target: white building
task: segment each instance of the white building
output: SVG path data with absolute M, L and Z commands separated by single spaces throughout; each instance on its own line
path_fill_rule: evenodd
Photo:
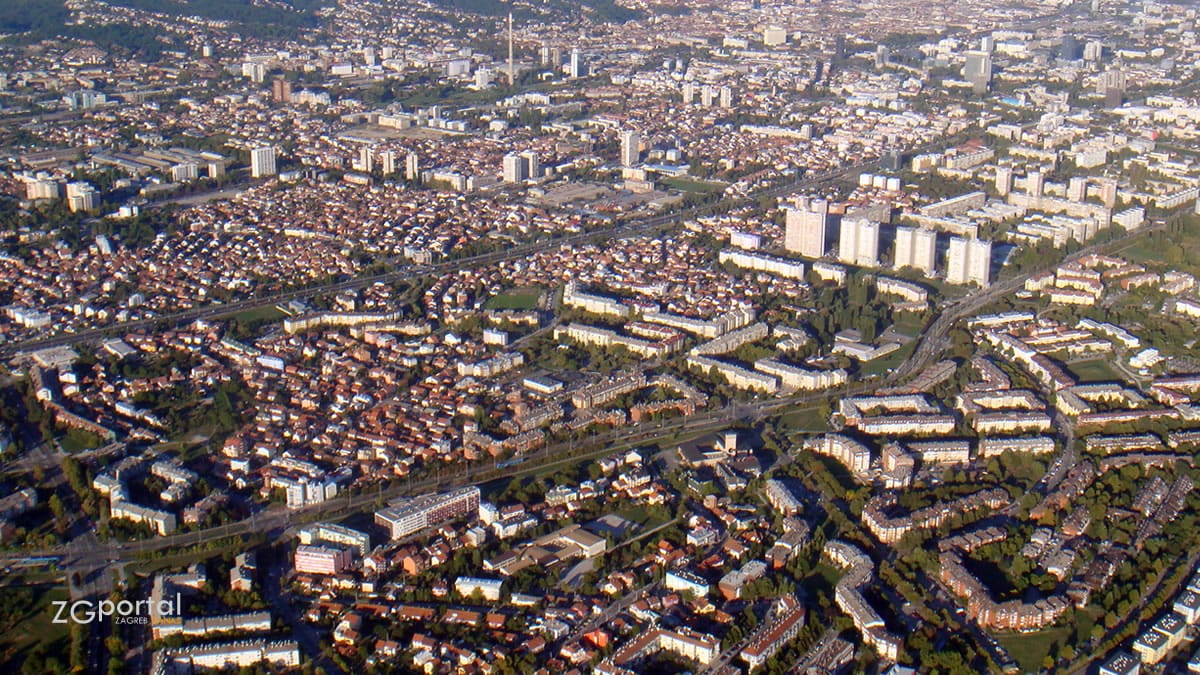
M 527 159 L 516 153 L 509 153 L 503 156 L 503 181 L 506 183 L 520 183 L 524 181 L 528 178 L 528 172 Z
M 270 146 L 263 146 L 251 149 L 251 174 L 253 178 L 260 178 L 277 174 L 275 148 Z
M 936 251 L 936 232 L 928 229 L 907 227 L 896 227 L 894 269 L 909 267 L 919 270 L 927 276 L 931 276 L 935 271 Z
M 829 222 L 829 204 L 823 200 L 813 200 L 797 207 L 786 209 L 785 239 L 784 243 L 785 249 L 810 258 L 820 258 L 825 254 L 827 243 L 827 230 Z
M 838 259 L 844 263 L 867 267 L 873 267 L 878 265 L 880 229 L 879 223 L 863 219 L 844 218 L 841 223 L 839 240 Z
M 626 130 L 621 132 L 620 137 L 620 159 L 623 166 L 631 167 L 637 165 L 640 160 L 640 134 L 635 130 Z
M 992 245 L 990 241 L 952 237 L 950 241 L 947 263 L 946 279 L 948 283 L 957 284 L 975 283 L 982 287 L 988 286 L 990 282 L 991 252 Z

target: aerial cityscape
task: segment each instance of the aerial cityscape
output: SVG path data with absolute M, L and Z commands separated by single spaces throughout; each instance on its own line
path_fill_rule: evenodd
M 0 0 L 0 673 L 623 674 L 1200 673 L 1200 47 L 1194 1 L 660 0 Z

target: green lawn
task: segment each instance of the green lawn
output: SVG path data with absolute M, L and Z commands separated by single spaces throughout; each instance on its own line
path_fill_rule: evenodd
M 663 186 L 685 192 L 704 193 L 720 192 L 725 189 L 726 184 L 721 182 L 713 182 L 683 177 L 669 177 L 660 181 Z
M 1111 365 L 1107 359 L 1095 359 L 1069 364 L 1068 369 L 1082 382 L 1121 381 L 1125 378 Z
M 796 432 L 813 432 L 824 431 L 828 429 L 827 420 L 822 416 L 820 408 L 816 406 L 795 408 L 779 416 L 778 423 L 780 430 L 786 434 Z
M 898 350 L 886 356 L 867 363 L 863 364 L 861 374 L 864 378 L 875 375 L 886 376 L 889 370 L 898 366 L 906 360 L 912 353 L 916 347 L 917 341 L 913 340 L 903 346 Z
M 234 319 L 243 324 L 262 323 L 271 322 L 281 320 L 287 315 L 277 307 L 272 305 L 250 309 L 233 314 L 230 318 Z
M 58 442 L 66 453 L 73 454 L 98 447 L 74 436 L 70 435 L 65 435 Z
M 489 299 L 485 305 L 485 309 L 494 310 L 531 310 L 536 308 L 543 291 L 538 287 L 522 287 L 506 291 Z
M 1067 640 L 1072 632 L 1072 628 L 1063 626 L 1047 629 L 1034 633 L 997 636 L 997 640 L 1010 654 L 1017 661 L 1023 672 L 1032 673 L 1043 671 L 1043 661 L 1055 643 Z
M 627 520 L 638 524 L 644 529 L 650 529 L 662 524 L 667 521 L 654 515 L 646 508 L 640 506 L 617 512 L 616 515 Z

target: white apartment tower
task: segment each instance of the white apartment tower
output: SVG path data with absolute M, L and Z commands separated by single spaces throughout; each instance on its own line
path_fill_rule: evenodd
M 809 201 L 806 200 L 796 207 L 786 208 L 786 218 L 784 243 L 785 249 L 809 258 L 819 258 L 825 255 L 827 244 L 827 232 L 829 221 L 829 203 L 821 199 Z
M 935 270 L 936 252 L 936 231 L 903 226 L 896 229 L 894 264 L 895 269 L 910 267 L 921 271 L 927 276 L 932 276 Z
M 990 241 L 952 237 L 949 243 L 946 277 L 947 283 L 958 284 L 974 283 L 982 287 L 988 286 L 990 282 L 991 251 L 992 245 Z
M 407 181 L 416 181 L 420 179 L 419 164 L 419 156 L 414 152 L 409 152 L 406 156 L 406 164 L 405 162 L 406 171 L 405 175 Z
M 504 156 L 503 161 L 503 181 L 506 183 L 522 183 L 528 176 L 527 167 L 527 163 L 524 157 L 516 153 L 509 153 Z
M 622 165 L 629 167 L 637 165 L 640 159 L 640 134 L 635 130 L 626 130 L 620 133 L 620 157 Z
M 275 149 L 271 146 L 264 146 L 251 149 L 251 174 L 253 178 L 259 178 L 277 174 Z
M 527 177 L 535 180 L 541 178 L 543 172 L 539 157 L 535 151 L 531 150 L 527 150 L 519 154 L 526 161 Z
M 838 252 L 839 261 L 849 264 L 867 267 L 873 267 L 878 265 L 878 260 L 880 233 L 880 223 L 864 219 L 850 218 L 845 218 L 841 221 Z
M 995 183 L 995 189 L 1000 196 L 1006 196 L 1012 191 L 1014 179 L 1014 173 L 1012 167 L 1008 166 L 998 166 L 996 170 Z

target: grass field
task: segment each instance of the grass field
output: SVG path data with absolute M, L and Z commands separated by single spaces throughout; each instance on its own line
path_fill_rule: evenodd
M 661 185 L 668 188 L 679 190 L 684 192 L 705 193 L 718 192 L 724 190 L 727 184 L 720 182 L 714 182 L 682 177 L 673 177 L 662 179 Z
M 1063 626 L 1026 634 L 1017 634 L 997 637 L 998 642 L 1007 650 L 1020 666 L 1023 672 L 1039 672 L 1043 670 L 1043 661 L 1049 652 L 1053 644 L 1066 640 L 1072 632 L 1072 628 Z
M 531 310 L 536 308 L 542 293 L 542 289 L 538 287 L 522 287 L 506 291 L 489 299 L 485 305 L 485 309 L 494 310 Z
M 59 439 L 59 443 L 64 451 L 70 454 L 78 453 L 97 447 L 71 435 L 64 435 Z
M 667 521 L 663 519 L 655 517 L 648 509 L 639 506 L 621 511 L 615 513 L 620 517 L 640 525 L 642 529 L 649 529 L 660 525 Z
M 778 419 L 778 425 L 783 433 L 824 431 L 828 429 L 827 420 L 822 416 L 819 408 L 815 406 L 796 408 L 781 415 Z
M 233 314 L 227 318 L 235 319 L 244 324 L 264 323 L 281 320 L 287 315 L 274 305 L 255 308 Z
M 1107 359 L 1095 359 L 1069 364 L 1068 369 L 1082 382 L 1119 381 L 1123 380 L 1121 374 L 1111 365 Z
M 864 377 L 875 376 L 877 375 L 882 376 L 887 374 L 889 370 L 893 369 L 905 361 L 912 353 L 916 346 L 916 340 L 913 340 L 902 347 L 898 350 L 886 356 L 867 363 L 863 364 L 861 373 Z
M 0 636 L 0 672 L 18 672 L 20 663 L 24 660 L 34 646 L 40 644 L 46 646 L 46 653 L 59 659 L 65 666 L 69 649 L 69 638 L 68 625 L 52 622 L 57 610 L 52 602 L 58 600 L 69 600 L 69 594 L 65 585 L 34 587 L 34 604 L 30 612 L 15 622 L 15 625 Z

